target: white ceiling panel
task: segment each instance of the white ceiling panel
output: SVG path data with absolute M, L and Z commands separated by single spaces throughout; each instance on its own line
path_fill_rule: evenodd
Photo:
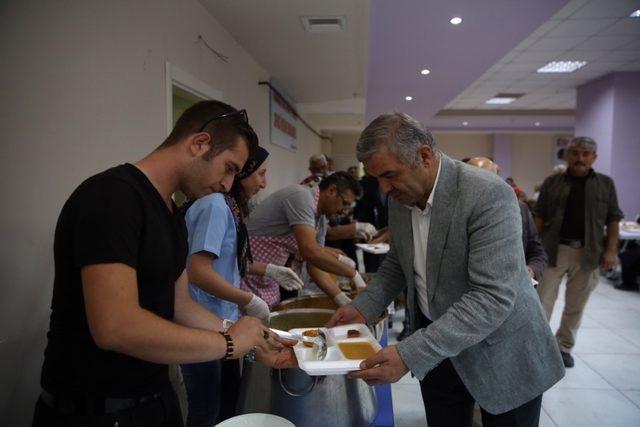
M 565 37 L 586 36 L 590 36 L 596 32 L 611 26 L 615 22 L 618 20 L 614 19 L 585 19 L 575 20 L 569 19 L 571 20 L 562 21 L 561 24 L 545 35 L 545 37 Z
M 636 39 L 632 41 L 628 44 L 620 47 L 619 50 L 636 51 L 640 51 L 640 38 L 636 38 Z
M 617 18 L 627 16 L 634 10 L 639 8 L 637 0 L 592 0 L 586 4 L 571 15 L 571 19 L 613 18 Z
M 553 20 L 549 20 L 542 25 L 531 34 L 530 37 L 534 37 L 533 38 L 546 36 L 550 31 L 554 30 L 557 26 L 561 24 L 561 21 Z
M 637 37 L 630 35 L 624 35 L 620 36 L 595 36 L 588 39 L 574 47 L 577 51 L 584 50 L 611 50 L 619 48 L 634 41 Z
M 570 2 L 553 16 L 550 20 L 559 20 L 568 18 L 576 13 L 580 9 L 592 0 L 575 0 Z
M 527 49 L 534 51 L 541 51 L 562 52 L 571 49 L 584 42 L 584 37 L 566 37 L 548 38 L 544 37 L 540 39 L 530 47 Z
M 622 71 L 640 71 L 640 61 L 635 61 L 622 66 L 619 70 Z
M 600 32 L 599 35 L 607 36 L 624 35 L 633 35 L 640 36 L 640 19 L 636 18 L 631 18 L 627 17 L 618 22 L 614 25 Z M 638 8 L 640 8 L 640 1 L 639 4 Z
M 596 62 L 605 62 L 625 63 L 630 62 L 636 60 L 640 60 L 640 51 L 635 51 L 618 50 L 614 51 L 610 51 L 599 57 L 598 57 Z
M 589 63 L 593 62 L 599 59 L 612 51 L 608 50 L 582 50 L 580 51 L 574 51 L 570 53 L 577 60 L 583 60 Z
M 525 64 L 530 64 L 545 63 L 551 60 L 559 54 L 557 52 L 541 51 L 530 51 L 528 50 L 521 53 L 517 56 L 514 59 L 509 65 L 516 66 L 521 66 Z

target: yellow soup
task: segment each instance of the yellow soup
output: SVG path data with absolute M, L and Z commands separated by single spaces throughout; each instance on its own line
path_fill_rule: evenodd
M 370 357 L 376 353 L 376 351 L 372 345 L 368 342 L 347 342 L 343 343 L 337 343 L 341 351 L 346 358 L 354 360 L 366 359 Z

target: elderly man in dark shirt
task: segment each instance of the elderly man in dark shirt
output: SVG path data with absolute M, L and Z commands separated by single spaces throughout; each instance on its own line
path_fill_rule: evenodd
M 565 367 L 574 367 L 574 361 L 570 353 L 575 344 L 576 336 L 583 312 L 591 292 L 598 284 L 598 267 L 611 268 L 616 262 L 616 253 L 620 221 L 624 216 L 619 208 L 614 183 L 610 177 L 595 172 L 591 167 L 596 159 L 597 144 L 593 139 L 586 137 L 576 137 L 569 144 L 566 151 L 567 171 L 547 178 L 541 187 L 539 199 L 534 209 L 534 220 L 544 247 L 549 254 L 551 267 L 544 273 L 538 291 L 542 303 L 550 319 L 563 275 L 568 274 L 564 308 L 561 323 L 556 335 Z
M 548 258 L 543 247 L 538 238 L 533 219 L 526 204 L 520 201 L 519 202 L 520 211 L 522 219 L 522 234 L 523 246 L 525 253 L 525 259 L 527 264 L 527 268 L 532 279 L 539 280 L 542 276 L 543 271 L 547 268 L 548 262 Z M 488 158 L 484 157 L 475 157 L 465 162 L 470 165 L 479 167 L 497 174 L 499 169 L 498 165 Z

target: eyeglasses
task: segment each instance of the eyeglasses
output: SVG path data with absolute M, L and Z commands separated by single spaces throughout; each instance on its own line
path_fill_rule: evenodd
M 348 200 L 341 194 L 338 196 L 341 198 L 342 202 L 344 208 L 354 208 L 356 204 L 354 200 L 353 202 Z
M 216 120 L 227 118 L 237 117 L 241 118 L 243 122 L 248 124 L 248 116 L 246 111 L 247 110 L 243 109 L 223 114 L 219 116 L 213 118 L 204 123 L 198 132 L 203 132 L 208 125 L 212 122 Z

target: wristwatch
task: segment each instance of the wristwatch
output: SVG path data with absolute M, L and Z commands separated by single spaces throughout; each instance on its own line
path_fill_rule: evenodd
M 233 320 L 227 319 L 223 319 L 222 324 L 222 328 L 223 332 L 227 332 L 230 327 L 235 323 Z

